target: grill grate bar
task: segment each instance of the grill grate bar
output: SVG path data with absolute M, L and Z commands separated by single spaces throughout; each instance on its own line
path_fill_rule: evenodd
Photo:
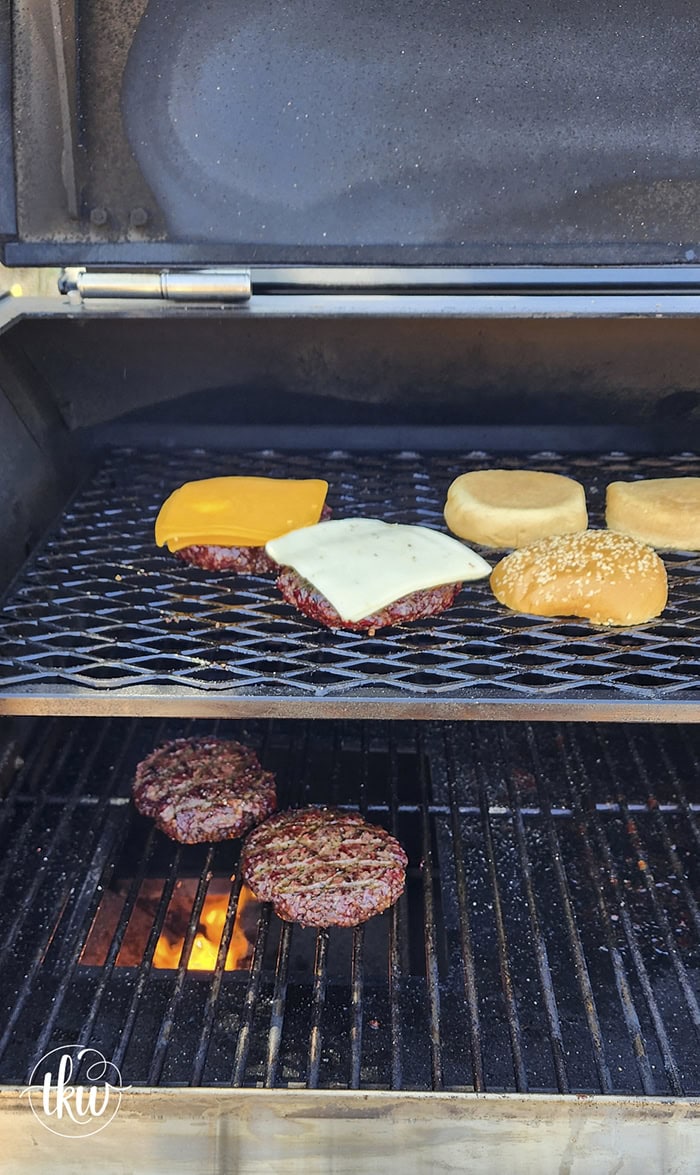
M 154 953 L 164 925 L 167 912 L 178 878 L 182 853 L 182 848 L 178 845 L 172 853 L 170 863 L 166 873 L 164 884 L 155 914 L 142 959 L 137 969 L 137 978 L 122 1032 L 113 1059 L 118 1069 L 122 1068 L 125 1055 L 130 1043 L 140 1006 L 152 967 Z
M 282 928 L 275 971 L 275 978 L 271 1011 L 265 1084 L 265 1088 L 272 1088 L 277 1084 L 277 1079 L 286 1005 L 290 954 L 292 937 L 292 925 L 286 922 Z
M 156 1085 L 160 1081 L 173 1028 L 177 1009 L 183 996 L 187 969 L 198 928 L 204 903 L 212 876 L 212 867 L 214 855 L 214 846 L 210 845 L 201 871 L 185 934 L 177 971 L 177 976 L 159 1032 L 148 1077 L 149 1085 Z
M 688 912 L 693 922 L 698 938 L 700 938 L 700 911 L 688 884 L 683 866 L 669 835 L 667 824 L 650 783 L 648 770 L 634 742 L 626 731 L 629 752 L 638 772 L 640 780 L 644 783 L 645 789 L 648 799 L 648 806 L 663 843 L 665 851 L 673 869 L 687 905 Z
M 47 918 L 40 933 L 36 935 L 37 946 L 6 1023 L 0 1042 L 0 1058 L 4 1055 L 20 1016 L 32 993 L 32 986 L 46 955 L 47 949 L 54 936 L 55 928 L 62 916 L 70 895 L 79 886 L 84 867 L 82 859 L 68 870 L 58 893 L 58 900 L 52 901 L 53 917 Z M 0 967 L 7 966 L 13 961 L 12 946 L 15 942 L 21 925 L 32 908 L 32 903 L 46 874 L 47 870 L 40 867 L 21 902 L 17 916 L 13 919 L 5 940 L 6 945 L 0 955 Z M 103 828 L 106 819 L 109 831 L 116 835 L 115 823 L 109 821 L 110 813 L 108 803 L 110 781 L 108 777 L 99 802 L 94 808 L 90 825 L 83 840 L 83 855 L 90 855 L 95 837 L 110 836 Z M 108 724 L 105 724 L 93 746 L 93 753 L 88 756 L 75 788 L 81 783 L 85 784 L 87 775 L 108 732 Z M 45 866 L 53 858 L 57 842 L 66 832 L 69 823 L 63 816 L 45 853 Z M 66 762 L 67 754 L 59 758 L 54 774 L 47 782 L 47 788 L 56 782 L 55 775 Z M 67 801 L 74 808 L 76 804 L 75 789 Z M 126 745 L 118 761 L 120 766 L 126 751 Z M 30 892 L 32 896 L 32 902 L 26 899 Z
M 351 966 L 351 1018 L 350 1037 L 351 1059 L 349 1085 L 351 1089 L 359 1089 L 361 1081 L 363 1019 L 364 969 L 364 926 L 354 928 L 353 935 Z M 368 815 L 368 775 L 370 755 L 367 725 L 363 724 L 361 731 L 361 763 L 358 798 L 359 811 L 366 819 Z
M 514 992 L 500 888 L 489 810 L 489 804 L 483 764 L 479 757 L 470 733 L 470 740 L 473 752 L 472 761 L 476 763 L 476 773 L 479 795 L 481 820 L 490 884 L 493 895 L 493 905 L 496 930 L 501 981 L 506 1007 L 508 1030 L 512 1055 L 515 1086 L 518 1092 L 527 1092 L 528 1082 L 522 1052 L 522 1037 L 518 1010 Z
M 156 836 L 155 825 L 149 833 L 137 867 L 129 885 L 119 917 L 100 975 L 96 988 L 92 997 L 88 1014 L 84 1021 L 78 1038 L 87 1044 L 91 1041 L 104 996 L 113 974 L 117 958 L 121 949 L 128 925 L 149 866 L 154 847 Z
M 230 893 L 218 952 L 204 1014 L 200 1039 L 194 1061 L 190 1085 L 201 1085 L 206 1063 L 225 971 L 226 960 L 233 933 L 239 902 L 242 883 L 239 871 L 237 872 Z
M 449 796 L 459 921 L 461 956 L 467 1008 L 473 1088 L 477 1092 L 485 1092 L 483 1057 L 475 962 L 471 926 L 469 890 L 465 866 L 463 841 L 460 826 L 461 810 L 457 802 L 456 786 L 457 774 L 457 757 L 452 732 L 445 732 L 445 755 Z
M 361 1084 L 362 1035 L 363 1021 L 364 967 L 364 940 L 365 932 L 363 926 L 354 927 L 351 963 L 351 1025 L 350 1034 L 351 1066 L 349 1086 L 352 1089 L 359 1089 Z
M 398 1090 L 402 1089 L 403 1075 L 402 1055 L 403 1041 L 403 1033 L 401 1007 L 403 980 L 401 954 L 401 944 L 406 941 L 406 936 L 401 932 L 405 919 L 406 897 L 404 893 L 390 911 L 389 957 L 389 988 L 391 1023 L 391 1090 Z M 388 750 L 389 754 L 388 782 L 389 786 L 390 832 L 399 840 L 398 817 L 399 806 L 398 797 L 398 772 L 397 751 L 395 731 L 392 726 L 389 736 Z
M 700 1008 L 685 966 L 677 948 L 669 922 L 657 895 L 655 878 L 650 865 L 649 857 L 644 848 L 637 822 L 628 808 L 623 793 L 618 790 L 618 801 L 625 823 L 627 832 L 635 854 L 638 868 L 653 910 L 656 924 L 661 933 L 685 1000 L 696 1035 L 700 1042 Z M 617 778 L 605 743 L 602 739 L 603 754 L 613 779 Z
M 322 1019 L 326 996 L 327 983 L 328 951 L 329 933 L 327 929 L 321 929 L 317 932 L 313 979 L 311 1027 L 309 1037 L 309 1051 L 307 1077 L 307 1088 L 318 1089 L 322 1044 Z
M 656 728 L 652 727 L 655 744 L 666 769 L 673 782 L 673 788 L 677 798 L 678 808 L 683 812 L 697 849 L 700 850 L 700 832 L 695 816 L 700 809 L 700 805 L 694 804 L 689 802 L 678 771 L 666 748 L 664 741 L 659 737 Z M 675 738 L 681 740 L 689 755 L 693 768 L 693 778 L 700 778 L 700 764 L 687 738 L 684 728 L 677 726 L 674 730 Z M 666 811 L 670 810 L 670 805 L 665 804 L 660 807 Z M 629 809 L 634 810 L 633 804 L 628 804 Z
M 263 978 L 263 964 L 269 931 L 271 915 L 271 906 L 264 905 L 261 912 L 245 997 L 238 1031 L 231 1082 L 232 1086 L 240 1088 L 244 1083 L 253 1023 Z M 270 727 L 268 725 L 263 752 L 263 761 L 269 743 Z
M 574 808 L 577 818 L 577 828 L 583 847 L 583 855 L 590 883 L 595 896 L 597 909 L 614 974 L 617 991 L 644 1093 L 650 1095 L 656 1093 L 656 1086 L 631 988 L 621 954 L 616 941 L 595 862 L 592 844 L 588 835 L 585 817 L 576 793 L 572 790 Z M 571 777 L 565 749 L 561 752 L 567 767 L 567 778 Z
M 433 1089 L 438 1090 L 443 1088 L 443 1073 L 440 1034 L 440 989 L 436 939 L 433 870 L 433 857 L 425 751 L 422 732 L 419 731 L 417 738 L 420 784 L 422 800 L 421 825 L 421 865 L 423 889 L 423 919 L 426 975 L 429 1007 L 431 1069 Z
M 54 786 L 79 739 L 81 728 L 76 728 L 65 741 L 52 768 L 46 774 L 44 786 L 34 799 L 31 816 L 25 823 L 19 835 L 13 838 L 0 871 L 0 900 L 3 896 L 9 878 L 13 873 L 26 850 L 34 828 L 43 810 L 48 793 Z M 87 763 L 73 790 L 73 799 L 77 805 L 87 776 Z M 46 760 L 43 756 L 37 759 L 35 775 Z M 14 814 L 9 807 L 5 814 L 8 819 Z
M 75 972 L 90 926 L 99 906 L 102 894 L 108 886 L 114 867 L 114 859 L 123 843 L 129 826 L 112 810 L 108 814 L 90 869 L 81 888 L 81 895 L 76 903 L 68 925 L 61 935 L 61 951 L 56 963 L 56 970 L 62 977 L 53 999 L 51 1011 L 38 1038 L 36 1051 L 31 1063 L 29 1073 L 44 1054 L 67 994 L 74 981 Z
M 59 776 L 62 764 L 69 749 L 67 743 L 73 743 L 74 732 L 65 737 L 60 721 L 52 718 L 43 735 L 35 740 L 7 793 L 4 797 L 0 811 L 0 837 L 18 807 L 24 801 L 36 809 L 37 802 L 46 802 L 46 795 L 51 783 Z M 0 892 L 2 892 L 3 878 L 12 869 L 8 858 L 4 863 L 3 872 L 0 876 Z M 18 838 L 13 838 L 12 851 L 19 855 Z M 46 785 L 38 797 L 35 793 L 42 778 Z M 60 752 L 56 753 L 58 743 L 62 744 Z M 51 767 L 47 769 L 47 763 L 51 763 Z
M 542 928 L 532 880 L 532 874 L 520 801 L 520 791 L 517 779 L 511 769 L 504 772 L 513 820 L 513 826 L 521 867 L 521 873 L 528 911 L 539 981 L 547 1022 L 552 1057 L 558 1090 L 562 1093 L 570 1093 L 570 1085 L 567 1071 L 560 1019 L 546 944 Z M 509 764 L 509 757 L 502 731 L 499 739 L 502 758 Z M 481 755 L 483 759 L 484 750 L 482 745 Z
M 594 994 L 584 951 L 576 921 L 557 831 L 551 815 L 548 791 L 532 726 L 527 726 L 527 741 L 535 771 L 542 810 L 545 818 L 553 865 L 565 917 L 569 943 L 573 956 L 576 976 L 582 998 L 601 1091 L 606 1094 L 613 1091 L 613 1083 L 605 1053 L 605 1048 Z
M 263 978 L 263 961 L 269 932 L 271 909 L 267 905 L 263 907 L 259 921 L 256 942 L 237 1036 L 231 1085 L 239 1088 L 244 1082 L 251 1037 L 252 1027 Z
M 581 791 L 582 802 L 577 803 L 576 811 L 584 828 L 592 826 L 601 860 L 598 867 L 601 874 L 606 880 L 610 896 L 610 903 L 622 927 L 625 938 L 653 1025 L 668 1080 L 673 1094 L 682 1095 L 684 1091 L 680 1074 L 639 945 L 627 904 L 621 897 L 623 889 L 617 868 L 595 804 L 590 793 L 588 778 L 578 740 L 571 731 L 566 739 L 577 773 L 577 788 Z M 564 751 L 565 765 L 568 769 L 569 759 Z

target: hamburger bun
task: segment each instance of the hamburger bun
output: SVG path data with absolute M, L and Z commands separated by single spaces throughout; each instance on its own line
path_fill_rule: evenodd
M 550 535 L 566 534 L 585 530 L 588 522 L 584 487 L 574 480 L 557 474 L 528 470 L 494 470 L 471 471 L 457 477 L 449 487 L 444 515 L 448 528 L 460 538 L 492 547 L 522 547 Z
M 628 536 L 605 530 L 588 530 L 574 535 L 553 536 L 513 552 L 498 563 L 490 578 L 491 587 L 498 601 L 515 611 L 540 616 L 575 616 L 591 620 L 594 624 L 625 626 L 646 622 L 658 616 L 667 603 L 667 577 L 664 565 L 653 549 Z
M 606 523 L 610 530 L 629 535 L 655 547 L 687 551 L 700 550 L 700 477 L 677 477 L 641 480 L 633 482 L 614 482 L 608 485 L 606 493 Z

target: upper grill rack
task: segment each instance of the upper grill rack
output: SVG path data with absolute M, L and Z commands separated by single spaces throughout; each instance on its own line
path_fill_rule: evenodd
M 233 473 L 272 476 L 323 476 L 329 481 L 329 503 L 336 518 L 358 514 L 440 527 L 447 486 L 461 471 L 486 467 L 529 467 L 572 475 L 585 485 L 592 525 L 602 525 L 605 487 L 610 480 L 650 476 L 700 474 L 700 458 L 687 454 L 674 458 L 611 455 L 565 458 L 548 452 L 502 459 L 479 451 L 466 454 L 282 454 L 278 453 L 146 452 L 120 449 L 110 452 L 9 591 L 0 619 L 0 706 L 5 712 L 238 714 L 394 716 L 426 714 L 455 717 L 477 712 L 493 716 L 650 718 L 696 720 L 700 689 L 700 554 L 665 553 L 670 589 L 669 607 L 657 622 L 625 629 L 600 629 L 575 620 L 547 620 L 510 613 L 496 602 L 486 581 L 466 585 L 455 606 L 441 616 L 369 635 L 328 631 L 282 602 L 272 577 L 237 577 L 190 568 L 154 546 L 153 523 L 164 497 L 185 480 Z

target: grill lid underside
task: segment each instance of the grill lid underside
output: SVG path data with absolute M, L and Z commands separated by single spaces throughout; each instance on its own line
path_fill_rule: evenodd
M 685 0 L 615 4 L 591 12 L 553 0 L 532 4 L 387 0 L 362 0 L 349 11 L 328 0 L 313 0 L 298 11 L 267 0 L 232 5 L 222 0 L 195 7 L 183 0 L 137 0 L 121 6 L 97 0 L 88 5 L 15 0 L 0 13 L 0 162 L 15 176 L 15 194 L 0 192 L 0 231 L 20 242 L 7 248 L 7 263 L 244 264 L 556 265 L 691 264 L 698 256 L 697 94 L 700 77 L 697 23 Z

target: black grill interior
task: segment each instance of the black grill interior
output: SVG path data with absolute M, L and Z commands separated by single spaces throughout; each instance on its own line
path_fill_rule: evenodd
M 120 1067 L 126 1084 L 614 1092 L 697 1095 L 700 1090 L 698 811 L 695 792 L 700 747 L 696 727 L 273 721 L 190 723 L 179 721 L 24 718 L 7 729 L 0 754 L 4 799 L 0 813 L 0 1081 L 25 1082 L 37 1058 L 69 1040 L 98 1047 Z M 277 775 L 282 805 L 327 802 L 359 809 L 397 834 L 411 857 L 406 893 L 394 909 L 355 930 L 316 931 L 280 923 L 265 906 L 248 918 L 249 958 L 237 971 L 223 968 L 240 897 L 237 882 L 231 889 L 222 944 L 213 970 L 154 969 L 154 950 L 173 894 L 188 885 L 190 912 L 181 925 L 186 955 L 193 947 L 208 888 L 221 888 L 236 871 L 240 843 L 177 847 L 137 815 L 128 797 L 135 764 L 162 738 L 212 730 L 250 742 Z M 143 885 L 157 879 L 159 896 L 141 916 L 141 954 L 127 965 L 119 958 Z M 88 949 L 106 909 L 113 911 L 95 957 Z
M 535 708 L 544 702 L 575 703 L 578 716 L 590 717 L 589 707 L 617 701 L 628 705 L 627 715 L 666 718 L 673 703 L 697 701 L 700 695 L 699 555 L 666 552 L 670 589 L 669 606 L 658 621 L 628 629 L 601 629 L 573 620 L 550 620 L 513 614 L 496 603 L 486 581 L 465 585 L 454 606 L 441 616 L 368 635 L 326 630 L 282 601 L 271 576 L 238 577 L 191 568 L 154 546 L 153 523 L 164 497 L 185 480 L 234 473 L 274 476 L 325 476 L 329 482 L 329 503 L 338 518 L 357 514 L 440 527 L 447 488 L 454 477 L 468 469 L 494 466 L 529 467 L 570 474 L 585 484 L 592 525 L 602 525 L 605 487 L 610 480 L 662 475 L 699 475 L 700 459 L 687 453 L 671 458 L 607 455 L 567 457 L 549 453 L 501 458 L 484 453 L 419 455 L 414 453 L 235 454 L 122 450 L 110 452 L 8 592 L 0 619 L 0 696 L 46 710 L 46 699 L 66 699 L 87 714 L 98 698 L 139 698 L 132 712 L 157 714 L 176 698 L 187 714 L 187 704 L 204 698 L 233 699 L 250 713 L 264 714 L 266 700 L 289 706 L 288 714 L 337 715 L 339 702 L 352 703 L 355 716 L 381 716 L 382 703 L 409 717 L 413 703 L 484 702 Z

